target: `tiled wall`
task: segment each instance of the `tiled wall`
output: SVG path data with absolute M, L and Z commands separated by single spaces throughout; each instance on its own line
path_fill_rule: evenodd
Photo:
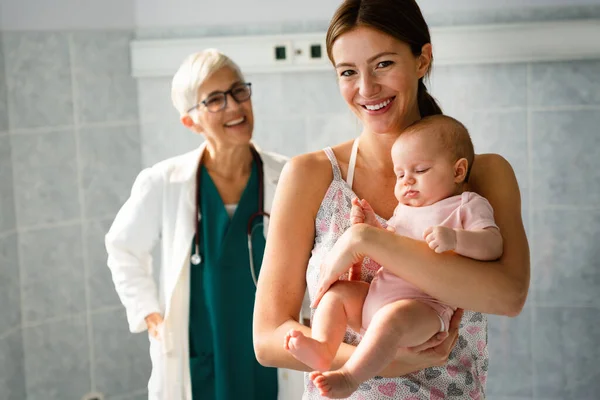
M 132 32 L 105 32 L 3 33 L 0 84 L 0 305 L 0 399 L 76 399 L 93 390 L 105 393 L 109 400 L 143 399 L 150 368 L 145 335 L 129 335 L 122 306 L 115 293 L 106 264 L 103 237 L 141 167 L 198 146 L 201 139 L 181 127 L 169 99 L 169 79 L 141 79 L 136 82 L 129 76 L 128 45 Z M 558 399 L 595 399 L 599 391 L 600 303 L 596 294 L 600 288 L 599 255 L 600 205 L 600 61 L 441 67 L 435 69 L 430 86 L 447 113 L 460 119 L 469 127 L 478 152 L 499 152 L 514 166 L 522 192 L 523 214 L 531 246 L 532 285 L 526 309 L 518 318 L 490 317 L 490 374 L 488 389 L 490 400 Z M 253 83 L 257 142 L 265 148 L 291 156 L 355 137 L 361 128 L 342 101 L 332 73 L 255 74 L 246 78 Z M 314 30 L 324 24 L 251 29 L 251 34 Z M 176 31 L 138 33 L 141 37 L 187 35 Z M 245 32 L 238 27 L 228 29 L 237 34 Z
M 0 305 L 0 369 L 0 398 L 10 400 L 19 400 L 25 398 L 25 388 L 23 346 L 21 331 L 21 302 L 19 264 L 17 248 L 17 238 L 13 184 L 13 171 L 11 159 L 11 146 L 8 128 L 8 117 L 6 81 L 4 77 L 4 53 L 0 45 Z
M 115 293 L 106 263 L 103 237 L 116 212 L 127 196 L 134 178 L 141 168 L 141 154 L 136 82 L 130 77 L 129 44 L 133 32 L 117 31 L 97 32 L 5 32 L 1 40 L 4 56 L 0 104 L 2 126 L 0 130 L 0 298 L 2 305 L 0 331 L 0 399 L 79 399 L 90 391 L 103 392 L 109 400 L 143 398 L 150 370 L 146 335 L 129 335 L 123 309 Z
M 490 316 L 490 374 L 488 389 L 491 399 L 594 399 L 600 389 L 600 370 L 594 365 L 600 343 L 600 303 L 595 294 L 600 288 L 600 274 L 597 244 L 600 238 L 600 130 L 600 61 L 582 61 L 441 68 L 436 71 L 433 88 L 448 112 L 463 120 L 472 132 L 477 152 L 500 152 L 513 164 L 522 191 L 523 213 L 531 248 L 532 282 L 529 298 L 524 312 L 516 319 Z

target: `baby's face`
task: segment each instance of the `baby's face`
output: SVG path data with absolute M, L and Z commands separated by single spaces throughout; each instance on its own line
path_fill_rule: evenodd
M 394 191 L 396 197 L 401 204 L 417 207 L 430 205 L 457 193 L 457 185 L 455 181 L 455 173 L 454 164 L 450 156 L 440 143 L 429 135 L 423 135 L 408 133 L 400 136 L 392 148 L 392 158 L 397 179 Z

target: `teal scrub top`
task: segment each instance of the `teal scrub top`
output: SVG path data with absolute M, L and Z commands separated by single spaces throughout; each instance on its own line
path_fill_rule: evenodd
M 254 162 L 249 180 L 234 214 L 230 219 L 218 191 L 206 169 L 201 165 L 201 193 L 200 197 L 202 216 L 199 228 L 200 236 L 200 254 L 203 261 L 198 265 L 191 264 L 189 337 L 192 396 L 193 400 L 274 400 L 278 397 L 277 369 L 263 367 L 257 362 L 253 348 L 252 327 L 255 287 L 250 271 L 247 241 L 247 224 L 252 214 L 258 211 L 258 196 L 259 190 L 258 167 Z M 265 245 L 261 216 L 253 221 L 253 258 L 257 274 L 262 261 Z

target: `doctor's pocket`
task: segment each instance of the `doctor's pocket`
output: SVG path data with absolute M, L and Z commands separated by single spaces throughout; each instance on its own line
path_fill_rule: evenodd
M 164 343 L 160 340 L 153 337 L 152 335 L 148 334 L 150 345 L 150 356 L 152 365 L 152 369 L 150 379 L 148 383 L 149 398 L 153 399 L 154 398 L 163 399 L 162 395 L 166 387 L 166 377 L 165 373 L 166 355 L 164 349 Z

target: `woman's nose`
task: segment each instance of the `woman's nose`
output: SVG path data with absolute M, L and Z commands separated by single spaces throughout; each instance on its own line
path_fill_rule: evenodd
M 227 93 L 226 103 L 226 107 L 224 109 L 236 110 L 241 107 L 241 104 L 235 99 L 231 93 Z
M 366 73 L 368 74 L 363 74 L 359 82 L 360 87 L 359 88 L 359 92 L 362 97 L 366 98 L 370 98 L 375 96 L 380 90 L 380 86 L 373 75 Z

